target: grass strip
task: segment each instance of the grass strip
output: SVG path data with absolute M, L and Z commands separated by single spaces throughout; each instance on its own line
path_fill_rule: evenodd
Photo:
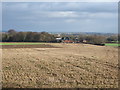
M 105 46 L 120 46 L 120 44 L 114 43 L 106 43 Z

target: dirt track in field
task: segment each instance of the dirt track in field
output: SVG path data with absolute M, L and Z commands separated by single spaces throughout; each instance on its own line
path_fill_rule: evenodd
M 3 87 L 9 87 L 16 88 L 14 87 L 27 88 L 58 88 L 62 87 L 63 88 L 67 87 L 72 88 L 93 88 L 97 87 L 108 88 L 117 88 L 118 86 L 118 80 L 117 76 L 118 72 L 118 49 L 113 47 L 99 46 L 92 45 L 78 44 L 57 44 L 53 43 L 55 44 L 49 44 L 58 47 L 62 47 L 60 48 L 22 48 L 2 49 L 2 54 L 3 78 Z

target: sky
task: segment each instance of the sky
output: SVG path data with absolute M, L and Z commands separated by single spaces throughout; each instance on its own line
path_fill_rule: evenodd
M 118 3 L 116 2 L 3 2 L 2 5 L 2 30 L 5 30 L 14 29 L 17 31 L 27 31 L 40 32 L 44 31 L 49 32 L 93 32 L 112 33 L 117 33 L 118 31 Z

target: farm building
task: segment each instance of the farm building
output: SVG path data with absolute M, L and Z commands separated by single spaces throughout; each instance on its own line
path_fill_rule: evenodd
M 62 40 L 63 43 L 73 43 L 75 42 L 69 39 L 71 38 L 67 37 L 63 37 Z
M 56 38 L 57 42 L 68 43 L 74 43 L 72 40 L 71 41 L 69 37 L 61 37 L 63 38 L 58 37 Z
M 62 38 L 58 37 L 56 38 L 57 42 L 61 42 Z
M 87 41 L 85 40 L 81 41 L 84 43 L 87 43 Z
M 70 40 L 62 40 L 63 43 L 74 43 L 74 41 Z

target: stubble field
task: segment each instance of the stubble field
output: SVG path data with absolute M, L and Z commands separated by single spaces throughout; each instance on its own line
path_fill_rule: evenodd
M 28 48 L 3 48 L 2 51 L 2 61 L 3 79 L 2 77 L 3 83 L 3 87 L 6 88 L 62 88 L 91 88 L 97 88 L 95 87 L 104 88 L 117 88 L 118 86 L 118 49 L 117 47 L 103 46 L 99 46 L 83 44 L 71 44 L 55 43 L 53 44 L 51 43 L 52 46 L 57 47 L 57 48 Z

